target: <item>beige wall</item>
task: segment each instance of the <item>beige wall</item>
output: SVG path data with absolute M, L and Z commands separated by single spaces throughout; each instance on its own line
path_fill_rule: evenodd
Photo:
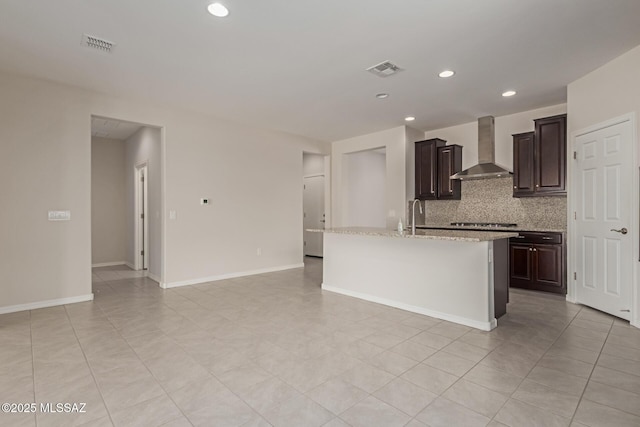
M 325 165 L 324 167 L 325 160 L 325 156 L 323 155 L 308 153 L 303 153 L 303 176 L 319 175 L 325 173 Z
M 640 45 L 625 54 L 617 58 L 598 69 L 569 84 L 567 89 L 568 103 L 568 129 L 569 135 L 574 132 L 613 118 L 632 112 L 640 112 L 640 86 L 639 82 L 640 68 Z M 640 121 L 636 120 L 639 126 L 638 131 L 640 136 Z
M 640 70 L 640 45 L 594 71 L 568 85 L 568 132 L 571 137 L 576 132 L 614 118 L 631 113 L 635 114 L 636 127 L 635 143 L 637 147 L 640 131 L 640 86 L 639 82 Z M 632 312 L 632 324 L 640 328 L 640 285 L 636 276 L 634 295 L 635 300 Z M 635 224 L 630 227 L 634 236 L 638 235 L 634 227 L 638 227 L 637 218 Z M 637 247 L 636 245 L 634 259 L 638 260 Z M 571 163 L 569 163 L 568 173 L 571 178 Z M 569 195 L 571 198 L 571 189 L 569 180 Z M 633 269 L 637 271 L 638 267 L 637 262 Z M 569 142 L 573 148 L 573 137 Z M 637 171 L 634 181 L 638 182 Z M 573 254 L 569 252 L 570 263 Z M 571 293 L 573 283 L 568 289 Z M 630 187 L 630 191 L 638 190 Z M 570 252 L 573 247 L 569 245 Z
M 552 106 L 499 117 L 495 117 L 495 138 L 496 162 L 512 171 L 513 159 L 513 143 L 512 134 L 534 131 L 534 119 L 566 113 L 567 109 L 566 104 Z M 466 124 L 425 132 L 425 139 L 440 138 L 447 141 L 447 144 L 457 144 L 463 146 L 463 170 L 478 163 L 478 144 L 477 121 Z
M 119 140 L 91 137 L 91 224 L 92 264 L 115 263 L 123 263 L 127 261 L 126 249 L 125 194 L 125 141 Z
M 413 200 L 415 197 L 415 156 L 414 143 L 418 141 L 424 140 L 424 132 L 410 127 L 405 127 L 406 153 L 405 161 L 406 175 L 406 201 Z
M 349 223 L 348 202 L 348 172 L 344 156 L 350 153 L 384 147 L 386 151 L 386 182 L 385 189 L 387 227 L 396 227 L 399 217 L 404 221 L 406 197 L 406 180 L 407 144 L 405 127 L 401 126 L 383 131 L 338 141 L 332 143 L 331 148 L 332 210 L 332 226 L 337 227 L 345 226 Z
M 135 265 L 135 225 L 136 221 L 135 212 L 135 192 L 136 180 L 135 167 L 146 162 L 148 171 L 147 182 L 147 196 L 148 210 L 147 214 L 149 235 L 148 240 L 149 251 L 148 264 L 148 271 L 154 279 L 160 279 L 162 270 L 161 251 L 162 234 L 161 219 L 162 206 L 161 185 L 162 181 L 161 168 L 161 130 L 157 128 L 143 127 L 126 140 L 125 146 L 126 150 L 124 172 L 126 183 L 126 230 L 127 234 L 126 249 L 126 260 L 131 265 Z
M 165 127 L 163 148 L 166 167 L 164 179 L 165 199 L 162 215 L 166 218 L 168 210 L 177 210 L 177 220 L 164 222 L 165 262 L 163 280 L 170 283 L 181 283 L 246 272 L 290 266 L 302 263 L 302 193 L 299 186 L 302 173 L 302 151 L 321 152 L 326 146 L 316 141 L 279 132 L 243 126 L 197 113 L 161 107 L 151 103 L 119 98 L 27 77 L 0 74 L 0 191 L 5 201 L 0 212 L 0 284 L 0 312 L 40 304 L 44 301 L 89 298 L 91 293 L 91 177 L 90 122 L 94 115 Z M 47 210 L 71 210 L 72 220 L 68 222 L 47 222 Z M 199 205 L 199 197 L 210 197 L 213 203 L 205 209 Z M 262 256 L 256 256 L 256 247 L 262 247 Z
M 380 150 L 368 150 L 345 155 L 343 161 L 346 168 L 347 186 L 346 191 L 348 200 L 347 207 L 348 219 L 345 226 L 386 227 L 386 196 L 385 192 L 386 174 L 386 154 Z

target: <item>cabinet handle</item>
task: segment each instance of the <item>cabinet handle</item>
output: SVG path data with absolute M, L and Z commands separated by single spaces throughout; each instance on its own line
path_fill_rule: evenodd
M 512 187 L 515 189 L 517 189 L 517 186 Z
M 529 248 L 529 251 L 533 251 L 533 248 Z
M 543 240 L 552 240 L 552 237 L 542 237 Z
M 515 236 L 515 238 L 519 239 L 523 239 L 526 237 L 522 236 L 518 235 L 520 236 Z
M 534 250 L 532 251 L 537 252 L 537 249 L 535 248 L 532 249 Z
M 538 186 L 540 185 L 536 184 L 536 188 L 540 187 Z

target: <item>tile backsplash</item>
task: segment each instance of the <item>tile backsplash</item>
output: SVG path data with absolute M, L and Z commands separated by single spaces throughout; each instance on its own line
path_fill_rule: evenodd
M 417 224 L 447 225 L 452 222 L 486 222 L 515 223 L 523 228 L 530 227 L 534 229 L 559 229 L 566 230 L 567 200 L 563 196 L 548 197 L 512 198 L 512 177 L 494 179 L 463 181 L 461 200 L 442 200 L 426 201 L 426 210 L 424 218 L 420 215 L 416 220 Z M 409 219 L 411 211 L 411 203 L 409 203 Z

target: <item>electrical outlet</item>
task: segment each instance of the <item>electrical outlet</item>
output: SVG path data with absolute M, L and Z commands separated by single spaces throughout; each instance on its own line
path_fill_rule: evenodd
M 209 199 L 207 198 L 201 198 L 200 200 L 200 204 L 203 205 L 209 205 Z

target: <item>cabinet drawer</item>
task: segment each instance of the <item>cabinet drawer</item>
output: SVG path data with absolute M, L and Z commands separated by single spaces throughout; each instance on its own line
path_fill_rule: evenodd
M 520 232 L 518 236 L 510 239 L 511 243 L 522 243 L 545 244 L 562 244 L 562 233 L 531 232 Z

